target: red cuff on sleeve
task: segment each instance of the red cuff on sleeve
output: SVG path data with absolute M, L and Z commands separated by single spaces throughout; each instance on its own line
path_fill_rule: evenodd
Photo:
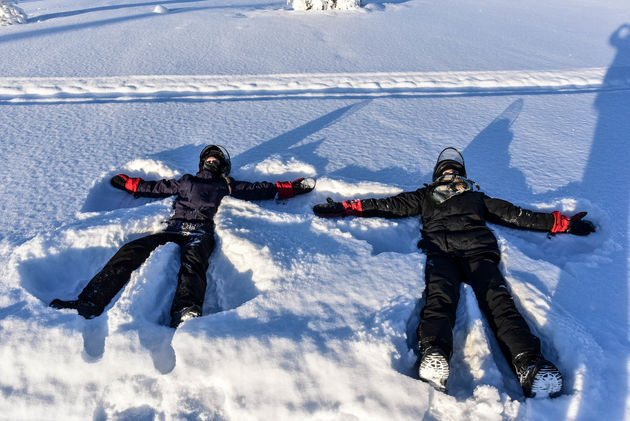
M 551 233 L 560 233 L 564 232 L 568 229 L 569 223 L 569 216 L 563 215 L 559 211 L 555 211 L 551 213 L 554 217 L 554 224 L 551 230 Z
M 342 202 L 346 215 L 351 216 L 362 216 L 363 212 L 361 200 L 355 199 L 356 200 L 346 201 Z
M 143 181 L 142 178 L 127 178 L 125 184 L 125 189 L 129 191 L 129 192 L 136 193 L 139 184 Z
M 287 181 L 282 182 L 278 181 L 276 185 L 278 192 L 278 198 L 281 199 L 286 199 L 294 197 L 295 193 L 294 195 L 293 187 L 291 182 Z

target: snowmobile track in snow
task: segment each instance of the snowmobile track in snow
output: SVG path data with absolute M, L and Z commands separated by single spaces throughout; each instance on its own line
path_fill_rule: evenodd
M 261 75 L 129 76 L 105 77 L 8 77 L 0 78 L 0 103 L 46 103 L 209 100 L 240 100 L 257 99 L 378 97 L 438 95 L 483 95 L 567 93 L 630 89 L 630 68 L 616 68 L 614 72 L 604 67 L 560 71 L 489 71 L 377 73 L 293 74 Z

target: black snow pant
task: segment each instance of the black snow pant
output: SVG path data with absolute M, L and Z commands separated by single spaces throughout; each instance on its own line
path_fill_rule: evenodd
M 171 242 L 177 243 L 180 247 L 181 266 L 178 275 L 177 286 L 171 308 L 171 317 L 176 312 L 192 305 L 196 305 L 202 308 L 207 284 L 206 274 L 209 264 L 209 258 L 215 244 L 212 232 L 162 232 L 140 238 L 123 245 L 98 274 L 96 274 L 79 295 L 79 299 L 89 301 L 102 308 L 108 305 L 129 280 L 132 272 L 138 268 L 158 246 Z
M 540 353 L 540 340 L 533 335 L 525 320 L 518 311 L 499 268 L 495 255 L 478 255 L 470 257 L 456 257 L 444 254 L 434 254 L 427 256 L 425 275 L 426 284 L 425 289 L 426 302 L 421 312 L 421 320 L 418 327 L 418 336 L 421 353 L 433 345 L 440 346 L 450 358 L 453 346 L 452 331 L 455 321 L 461 282 L 466 282 L 472 287 L 480 308 L 497 340 L 504 355 L 511 365 L 516 355 L 523 352 Z

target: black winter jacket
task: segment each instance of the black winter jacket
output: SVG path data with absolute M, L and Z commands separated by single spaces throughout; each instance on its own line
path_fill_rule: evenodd
M 144 197 L 165 197 L 177 195 L 173 205 L 174 213 L 170 220 L 197 223 L 207 223 L 212 224 L 222 198 L 230 194 L 227 181 L 219 175 L 206 171 L 200 171 L 196 175 L 186 174 L 176 180 L 142 181 L 137 188 L 136 195 Z M 274 198 L 278 189 L 274 183 L 237 181 L 229 177 L 231 196 L 246 200 L 261 200 Z
M 362 216 L 375 216 L 389 218 L 397 218 L 421 215 L 422 229 L 421 227 L 422 239 L 418 244 L 427 254 L 444 253 L 465 257 L 483 253 L 492 253 L 498 259 L 500 254 L 496 238 L 492 232 L 486 225 L 486 221 L 516 228 L 543 231 L 550 231 L 554 223 L 554 218 L 552 214 L 523 209 L 504 200 L 492 198 L 480 191 L 468 191 L 453 197 L 440 204 L 431 199 L 430 186 L 411 192 L 406 192 L 388 198 L 378 199 L 362 199 L 361 203 L 363 211 Z

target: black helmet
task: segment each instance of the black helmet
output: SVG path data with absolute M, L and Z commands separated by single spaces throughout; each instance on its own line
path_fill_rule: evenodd
M 216 157 L 221 163 L 221 173 L 226 176 L 230 174 L 231 168 L 231 161 L 230 156 L 228 152 L 223 146 L 217 145 L 208 145 L 202 150 L 200 154 L 199 167 L 199 171 L 202 171 L 204 164 L 205 160 L 211 156 Z
M 457 171 L 460 176 L 466 177 L 466 173 L 464 160 L 460 152 L 456 148 L 448 147 L 443 149 L 438 158 L 434 168 L 432 180 L 435 181 L 445 170 L 449 169 L 453 169 Z

